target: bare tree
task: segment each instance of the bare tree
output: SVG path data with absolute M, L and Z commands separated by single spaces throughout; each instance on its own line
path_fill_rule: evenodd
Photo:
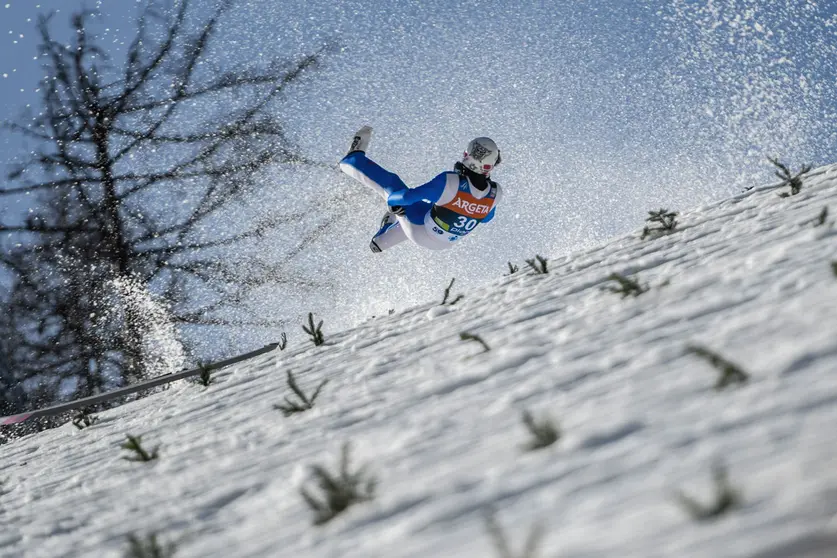
M 260 173 L 276 165 L 310 165 L 287 136 L 275 107 L 286 91 L 319 64 L 323 51 L 293 60 L 275 60 L 225 68 L 217 63 L 212 44 L 222 17 L 232 2 L 223 0 L 207 18 L 190 9 L 190 0 L 181 0 L 168 12 L 150 0 L 138 21 L 138 29 L 124 59 L 117 65 L 99 45 L 88 11 L 72 15 L 73 36 L 67 45 L 52 38 L 49 15 L 38 21 L 45 76 L 40 86 L 42 109 L 29 121 L 6 125 L 37 144 L 32 156 L 10 172 L 8 185 L 0 187 L 0 204 L 7 208 L 0 216 L 0 266 L 13 281 L 7 299 L 7 319 L 0 332 L 17 337 L 8 359 L 16 382 L 29 382 L 29 389 L 47 390 L 47 398 L 63 394 L 88 395 L 148 374 L 148 339 L 156 325 L 148 312 L 161 311 L 180 326 L 276 325 L 268 320 L 242 317 L 233 311 L 254 289 L 269 283 L 298 282 L 290 263 L 328 226 L 292 212 L 248 219 L 228 217 L 234 214 L 252 216 L 246 201 L 258 192 Z M 248 255 L 247 265 L 234 255 L 280 226 L 298 227 L 300 222 L 309 223 L 278 263 Z

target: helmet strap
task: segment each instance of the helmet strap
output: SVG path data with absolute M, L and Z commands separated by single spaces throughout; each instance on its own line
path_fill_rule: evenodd
M 457 162 L 454 166 L 454 170 L 462 177 L 467 178 L 474 187 L 481 191 L 492 185 L 492 182 L 488 176 L 473 171 L 465 166 L 461 162 Z

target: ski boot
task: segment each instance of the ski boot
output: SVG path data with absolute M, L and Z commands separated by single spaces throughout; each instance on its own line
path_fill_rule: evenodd
M 356 152 L 361 152 L 365 153 L 371 140 L 372 128 L 368 126 L 364 126 L 356 132 L 347 155 Z
M 370 248 L 372 252 L 381 252 L 382 250 L 377 243 L 376 240 L 383 235 L 399 222 L 396 217 L 392 212 L 387 211 L 383 218 L 379 230 L 373 237 L 370 243 Z

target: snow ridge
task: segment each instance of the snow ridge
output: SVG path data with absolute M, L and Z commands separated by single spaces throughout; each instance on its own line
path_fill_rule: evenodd
M 520 548 L 532 524 L 546 528 L 540 556 L 742 557 L 825 556 L 837 546 L 837 478 L 834 474 L 837 385 L 831 378 L 837 359 L 837 281 L 829 263 L 837 258 L 837 228 L 832 219 L 815 226 L 823 206 L 837 212 L 837 164 L 809 172 L 800 194 L 781 199 L 774 184 L 680 214 L 675 233 L 640 241 L 638 231 L 589 250 L 550 259 L 548 275 L 535 275 L 525 270 L 478 285 L 457 284 L 452 291 L 466 295 L 456 305 L 438 306 L 438 301 L 370 320 L 351 330 L 332 334 L 324 324 L 325 344 L 317 347 L 301 336 L 285 350 L 263 355 L 225 370 L 205 389 L 180 381 L 167 391 L 101 414 L 99 423 L 80 431 L 69 425 L 4 445 L 0 468 L 0 557 L 122 556 L 128 533 L 158 533 L 161 539 L 179 541 L 177 557 L 356 556 L 361 557 L 490 556 L 493 552 L 483 513 L 493 507 L 514 548 Z M 317 527 L 298 491 L 313 486 L 308 467 L 319 463 L 334 471 L 343 442 L 352 442 L 354 464 L 367 464 L 378 481 L 376 497 Z M 713 464 L 727 466 L 732 484 L 742 494 L 741 506 L 712 521 L 696 522 L 675 502 L 679 490 L 708 502 Z M 689 345 L 707 346 L 750 373 L 748 384 L 720 392 L 713 389 L 718 371 L 686 350 Z M 520 416 L 525 411 L 555 418 L 563 435 L 555 444 L 535 452 L 523 452 L 526 435 Z M 286 417 L 273 407 L 287 396 L 286 371 L 291 369 L 306 394 L 328 379 L 312 410 Z M 125 461 L 119 447 L 127 434 L 138 435 L 151 447 L 160 445 L 159 460 L 146 464 Z M 623 299 L 605 289 L 613 272 L 640 279 L 650 291 Z M 459 339 L 463 331 L 481 337 L 491 349 Z

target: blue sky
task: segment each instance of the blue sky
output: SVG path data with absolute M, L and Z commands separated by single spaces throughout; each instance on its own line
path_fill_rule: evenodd
M 506 198 L 495 223 L 449 253 L 431 256 L 408 246 L 376 259 L 365 248 L 383 209 L 379 202 L 336 173 L 293 175 L 278 171 L 267 179 L 280 204 L 301 193 L 339 187 L 357 199 L 340 238 L 318 249 L 305 264 L 336 279 L 335 295 L 325 294 L 322 303 L 344 325 L 370 314 L 433 297 L 452 275 L 465 284 L 477 284 L 500 273 L 506 261 L 520 261 L 537 253 L 556 256 L 640 227 L 649 209 L 665 207 L 682 210 L 736 192 L 744 185 L 773 180 L 764 157 L 775 154 L 794 165 L 830 163 L 835 137 L 830 119 L 836 106 L 834 7 L 787 0 L 766 3 L 747 0 L 640 2 L 617 1 L 537 2 L 418 0 L 240 0 L 224 20 L 213 58 L 224 65 L 253 62 L 276 55 L 292 57 L 337 44 L 318 73 L 292 90 L 280 106 L 292 135 L 313 159 L 336 163 L 353 131 L 365 123 L 376 128 L 370 155 L 412 184 L 420 184 L 451 165 L 470 138 L 488 134 L 499 143 L 505 162 L 494 177 L 505 186 Z M 39 11 L 57 10 L 54 29 L 66 32 L 69 14 L 78 4 L 70 0 L 0 0 L 0 106 L 8 118 L 35 100 L 40 71 L 35 56 L 34 20 Z M 99 29 L 104 43 L 118 53 L 130 37 L 139 3 L 123 0 L 88 1 L 104 14 Z M 22 151 L 19 139 L 3 138 L 5 160 Z M 194 5 L 206 12 L 215 2 L 206 0 Z
M 685 136 L 683 113 L 702 110 L 708 91 L 720 98 L 731 97 L 735 91 L 718 91 L 711 68 L 722 56 L 745 56 L 725 68 L 743 70 L 755 42 L 725 45 L 724 26 L 717 27 L 715 40 L 700 40 L 708 28 L 694 6 L 715 5 L 719 22 L 754 12 L 756 24 L 778 28 L 800 18 L 816 24 L 834 13 L 835 7 L 802 8 L 803 2 L 771 2 L 768 8 L 759 8 L 759 2 L 583 2 L 559 3 L 522 2 L 512 6 L 503 1 L 453 2 L 446 0 L 409 0 L 358 2 L 240 0 L 226 19 L 217 59 L 230 63 L 308 52 L 329 41 L 341 45 L 345 50 L 332 58 L 327 81 L 306 94 L 309 104 L 295 102 L 299 139 L 327 160 L 356 124 L 368 122 L 393 134 L 392 144 L 414 141 L 429 145 L 431 161 L 399 161 L 415 181 L 426 179 L 426 167 L 445 163 L 470 135 L 489 132 L 505 139 L 506 151 L 536 160 L 527 164 L 547 168 L 552 158 L 575 158 L 584 150 L 591 161 L 605 155 L 621 156 L 627 151 L 648 160 L 676 144 L 681 154 L 695 148 Z M 37 40 L 34 24 L 37 14 L 55 10 L 54 30 L 65 33 L 69 14 L 81 4 L 70 0 L 0 0 L 0 107 L 5 118 L 13 117 L 36 99 L 40 64 L 34 59 Z M 117 52 L 133 32 L 133 20 L 141 2 L 121 0 L 87 1 L 86 6 L 103 14 L 100 32 L 104 45 Z M 796 62 L 818 72 L 826 84 L 834 63 L 815 70 L 813 66 L 833 57 L 834 39 L 818 32 L 816 44 L 809 25 L 773 52 L 788 51 Z M 708 46 L 713 58 L 686 65 L 677 56 L 688 57 Z M 730 123 L 702 118 L 693 126 L 721 130 Z M 691 91 L 674 93 L 665 80 L 690 81 Z M 17 144 L 4 137 L 7 155 L 17 152 Z M 815 144 L 805 155 L 821 157 L 823 149 Z M 194 3 L 200 10 L 209 11 L 213 0 Z M 783 110 L 814 110 L 809 107 L 779 107 Z M 731 71 L 725 87 L 739 77 Z
M 37 99 L 36 88 L 41 75 L 40 64 L 36 58 L 39 39 L 35 26 L 39 14 L 55 12 L 55 30 L 58 37 L 67 37 L 69 17 L 82 3 L 66 0 L 1 0 L 0 5 L 0 68 L 0 107 L 5 118 L 19 114 L 21 109 Z M 88 6 L 101 5 L 109 29 L 108 41 L 123 41 L 133 27 L 133 17 L 137 10 L 137 4 L 132 0 L 116 1 L 88 2 Z

